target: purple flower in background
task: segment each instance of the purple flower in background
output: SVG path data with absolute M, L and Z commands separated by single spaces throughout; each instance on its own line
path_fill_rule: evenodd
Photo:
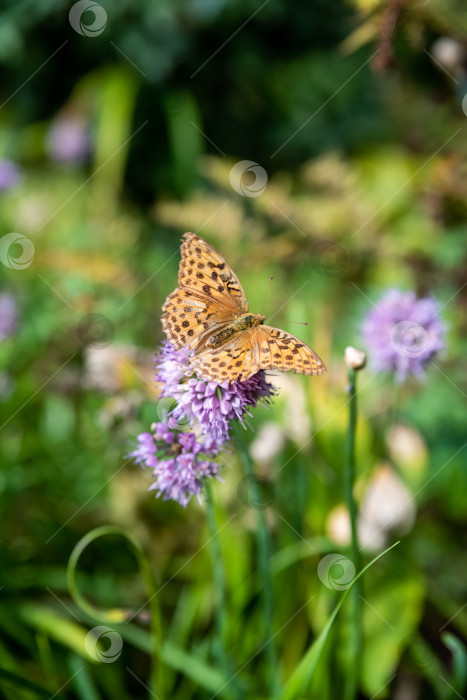
M 170 430 L 165 423 L 157 423 L 152 426 L 153 432 L 139 434 L 138 439 L 139 446 L 129 455 L 135 458 L 136 462 L 152 469 L 155 482 L 151 485 L 150 490 L 155 490 L 158 497 L 163 496 L 164 500 L 172 499 L 178 501 L 184 508 L 194 494 L 201 504 L 200 496 L 204 480 L 219 475 L 219 465 L 212 459 L 219 449 L 217 443 L 208 437 L 202 443 L 194 433 L 176 433 Z
M 87 122 L 83 119 L 79 117 L 66 117 L 62 116 L 57 118 L 53 123 L 47 135 L 47 150 L 51 159 L 60 163 L 74 163 L 79 164 L 86 160 L 91 150 L 91 142 Z
M 423 376 L 426 365 L 445 347 L 445 326 L 441 319 L 436 301 L 430 298 L 417 298 L 414 293 L 391 290 L 380 300 L 367 316 L 363 324 L 362 333 L 369 350 L 371 362 L 376 369 L 386 369 L 395 373 L 396 380 L 402 382 L 410 375 L 417 377 Z
M 229 424 L 232 419 L 237 419 L 243 424 L 243 415 L 252 416 L 248 408 L 256 406 L 262 398 L 267 402 L 274 394 L 274 390 L 265 380 L 265 373 L 261 370 L 247 380 L 230 383 L 225 381 L 220 384 L 199 379 L 190 367 L 189 360 L 189 350 L 183 348 L 177 351 L 166 340 L 162 346 L 161 353 L 156 359 L 157 372 L 156 380 L 162 383 L 161 396 L 174 398 L 178 405 L 169 414 L 169 425 L 174 426 L 188 420 L 190 425 L 199 425 L 202 433 L 210 435 L 217 439 L 224 440 L 229 439 Z
M 21 180 L 21 169 L 13 162 L 6 159 L 0 159 L 0 191 L 5 191 L 14 188 Z
M 17 325 L 17 306 L 15 298 L 10 293 L 4 292 L 6 293 L 0 293 L 0 341 L 10 336 L 15 332 Z

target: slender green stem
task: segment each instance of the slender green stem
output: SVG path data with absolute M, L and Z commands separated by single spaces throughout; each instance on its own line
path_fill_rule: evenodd
M 351 532 L 351 558 L 358 573 L 360 569 L 360 556 L 357 527 L 357 507 L 353 493 L 353 489 L 355 478 L 355 442 L 357 418 L 357 402 L 356 381 L 357 371 L 349 368 L 349 391 L 350 395 L 349 408 L 349 423 L 347 445 L 347 460 L 344 477 L 345 495 L 350 518 Z M 351 639 L 353 658 L 350 667 L 350 676 L 347 681 L 344 696 L 344 700 L 352 700 L 357 696 L 361 667 L 362 639 L 361 616 L 361 584 L 357 581 L 351 593 L 352 617 L 352 635 Z
M 226 582 L 222 556 L 215 516 L 215 508 L 211 483 L 207 479 L 205 483 L 206 505 L 207 520 L 210 536 L 209 543 L 209 547 L 217 596 L 215 611 L 215 617 L 216 637 L 214 649 L 214 653 L 218 662 L 224 673 L 226 678 L 232 677 L 232 667 L 230 663 L 226 652 L 227 630 L 227 619 Z
M 269 691 L 271 698 L 277 697 L 279 692 L 278 661 L 274 639 L 274 626 L 273 622 L 274 604 L 272 578 L 270 562 L 271 558 L 271 545 L 270 536 L 263 509 L 256 507 L 257 526 L 256 533 L 258 557 L 258 565 L 262 586 L 262 609 L 265 640 L 264 645 L 268 671 Z M 242 435 L 240 425 L 236 424 L 234 428 L 235 442 L 249 482 L 251 498 L 254 504 L 261 504 L 261 495 L 254 472 L 253 464 Z
M 393 382 L 393 386 L 392 395 L 393 393 L 392 407 L 389 413 L 389 420 L 385 430 L 394 426 L 398 422 L 400 414 L 400 410 L 402 394 L 403 384 L 399 382 L 394 378 Z

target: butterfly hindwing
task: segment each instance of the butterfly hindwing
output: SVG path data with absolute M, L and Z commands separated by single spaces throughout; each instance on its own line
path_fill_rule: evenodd
M 203 350 L 200 354 L 195 354 L 190 360 L 191 365 L 198 375 L 208 380 L 220 383 L 224 381 L 233 382 L 240 378 L 244 380 L 256 373 L 259 368 L 258 363 L 259 359 L 258 350 L 253 341 L 251 331 L 247 330 L 236 334 L 219 348 Z

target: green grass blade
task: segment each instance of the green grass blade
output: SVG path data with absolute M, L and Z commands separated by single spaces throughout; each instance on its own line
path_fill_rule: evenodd
M 9 687 L 16 687 L 31 691 L 37 695 L 38 697 L 50 699 L 53 691 L 48 690 L 39 685 L 20 676 L 11 671 L 0 667 L 0 686 L 5 685 Z
M 80 657 L 75 655 L 71 655 L 68 660 L 68 666 L 73 678 L 73 685 L 77 695 L 80 700 L 100 700 L 100 697 L 91 678 L 88 668 Z

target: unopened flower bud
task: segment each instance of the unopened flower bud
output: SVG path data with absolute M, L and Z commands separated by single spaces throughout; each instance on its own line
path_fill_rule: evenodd
M 348 346 L 345 350 L 345 362 L 348 368 L 352 369 L 357 370 L 364 368 L 366 361 L 366 355 L 364 351 Z

